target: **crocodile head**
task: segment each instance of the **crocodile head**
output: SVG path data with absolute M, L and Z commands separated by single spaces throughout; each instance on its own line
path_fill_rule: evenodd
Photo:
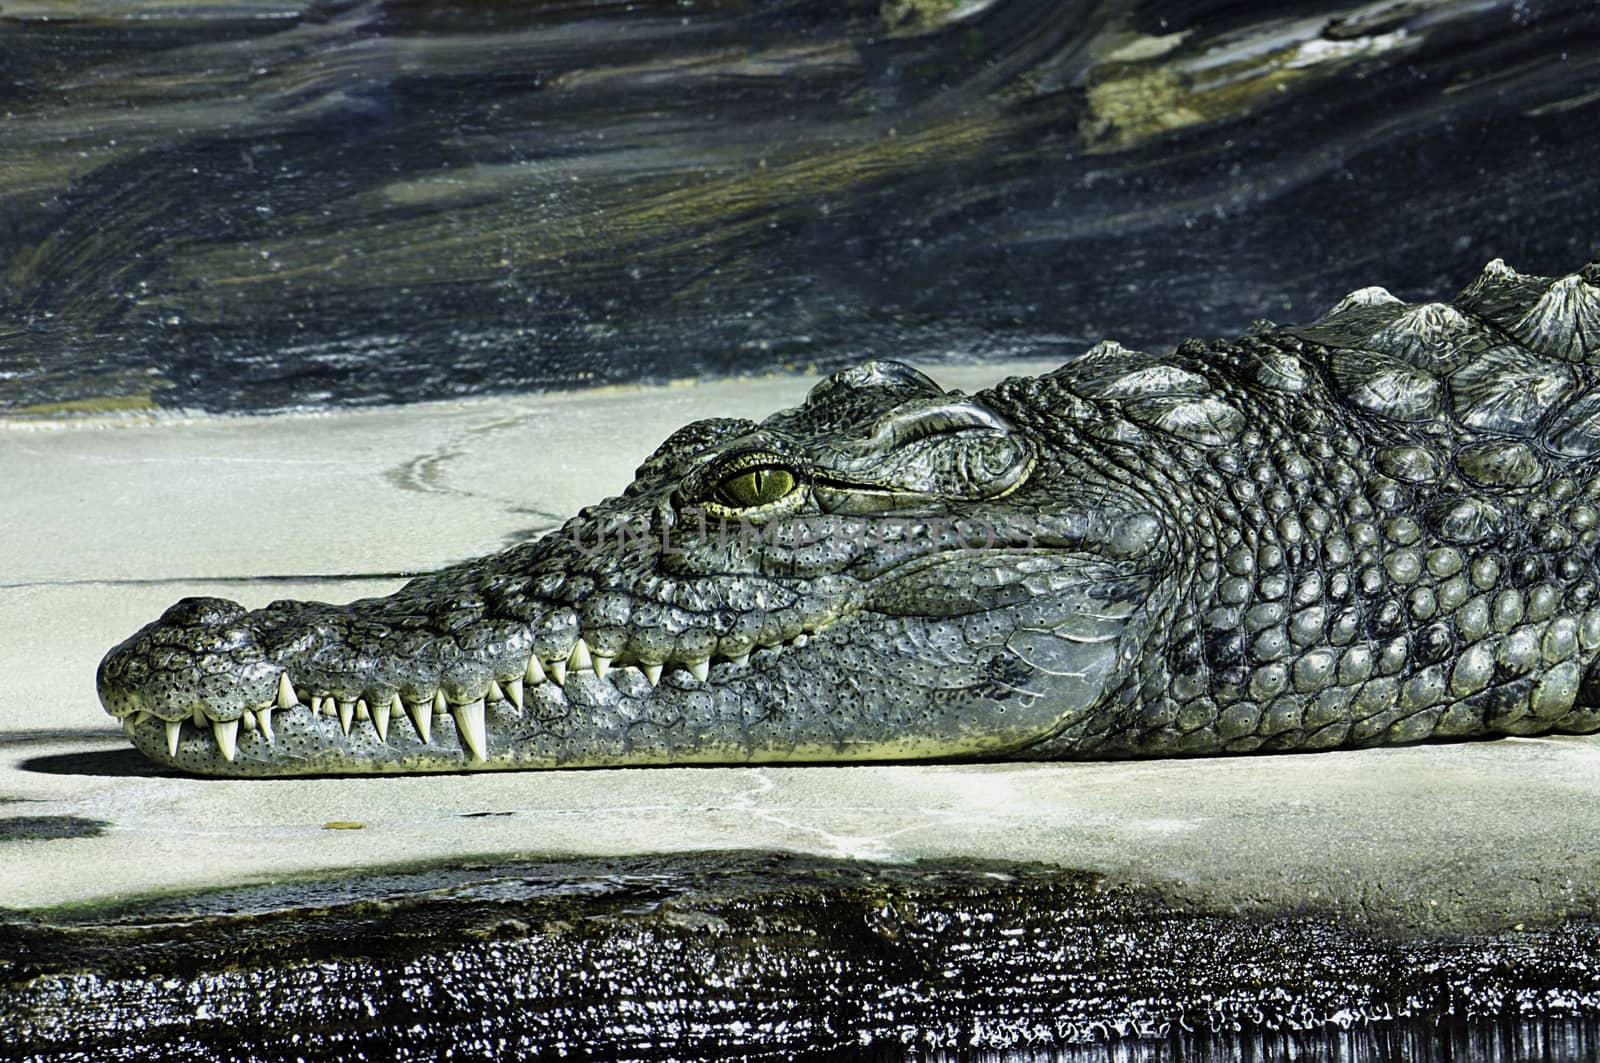
M 815 386 L 803 405 L 757 423 L 726 418 L 696 422 L 675 433 L 640 468 L 632 485 L 536 541 L 415 579 L 392 596 L 338 605 L 280 600 L 254 612 L 222 599 L 188 598 L 107 654 L 97 674 L 101 701 L 148 757 L 194 772 L 247 775 L 496 769 L 638 764 L 919 758 L 1005 754 L 1060 733 L 1125 680 L 1165 576 L 1171 524 L 1112 468 L 1085 462 L 1052 419 L 1005 399 L 1005 386 L 972 397 L 943 390 L 915 369 L 879 361 L 836 374 Z

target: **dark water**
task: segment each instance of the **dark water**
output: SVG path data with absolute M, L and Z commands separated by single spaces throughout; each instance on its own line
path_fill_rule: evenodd
M 1250 5 L 1209 0 L 1006 0 L 961 6 L 940 2 L 410 2 L 406 0 L 220 0 L 130 7 L 7 3 L 0 21 L 0 410 L 48 415 L 161 406 L 243 411 L 403 402 L 512 390 L 838 366 L 873 355 L 927 362 L 1023 354 L 1065 357 L 1106 336 L 1136 345 L 1243 332 L 1254 318 L 1309 319 L 1354 287 L 1381 283 L 1412 300 L 1451 293 L 1496 255 L 1531 273 L 1573 270 L 1600 248 L 1600 8 L 1590 0 L 1457 0 L 1388 6 L 1319 0 Z
M 1600 1034 L 1600 928 L 1576 923 L 1447 939 L 1384 935 L 1314 914 L 1263 918 L 1171 908 L 1155 895 L 1060 869 L 956 863 L 888 867 L 765 854 L 725 853 L 415 869 L 0 919 L 0 1059 L 421 1059 L 425 1058 L 1023 1060 L 1555 1060 L 1591 1058 Z

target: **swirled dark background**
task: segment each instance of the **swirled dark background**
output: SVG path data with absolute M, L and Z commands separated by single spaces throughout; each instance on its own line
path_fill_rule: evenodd
M 1379 282 L 1409 298 L 1449 294 L 1497 255 L 1526 272 L 1567 272 L 1600 248 L 1600 9 L 1590 0 L 1233 3 L 1220 0 L 723 0 L 633 3 L 379 0 L 10 1 L 0 17 L 0 411 L 46 415 L 155 406 L 240 411 L 403 402 L 471 394 L 837 366 L 870 355 L 937 361 L 1075 352 L 1103 336 L 1146 346 L 1315 315 L 1349 289 Z

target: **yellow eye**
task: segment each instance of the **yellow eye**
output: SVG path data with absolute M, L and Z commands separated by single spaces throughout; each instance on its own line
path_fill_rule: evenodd
M 711 491 L 711 500 L 723 506 L 738 509 L 751 509 L 775 503 L 792 493 L 798 486 L 796 478 L 790 470 L 779 467 L 758 466 L 740 470 L 724 478 Z

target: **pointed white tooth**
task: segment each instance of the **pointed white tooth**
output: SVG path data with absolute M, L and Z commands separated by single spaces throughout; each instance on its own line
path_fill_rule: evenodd
M 481 699 L 470 703 L 453 707 L 451 711 L 455 721 L 458 733 L 464 747 L 470 754 L 472 760 L 480 762 L 486 760 L 485 702 Z
M 382 701 L 373 706 L 371 710 L 371 720 L 381 742 L 385 742 L 389 723 L 394 705 L 394 701 Z M 394 699 L 398 701 L 398 694 Z
M 192 721 L 197 728 L 203 728 L 211 722 L 202 708 L 197 705 L 191 709 L 191 717 Z
M 412 722 L 422 743 L 427 745 L 431 740 L 431 724 L 432 706 L 430 702 L 424 701 L 420 701 L 406 704 L 406 711 Z
M 319 716 L 323 710 L 324 700 L 321 696 L 314 696 L 310 700 L 310 706 L 313 716 Z
M 647 665 L 642 665 L 641 669 L 652 686 L 658 685 L 663 669 L 663 664 L 649 664 Z
M 437 691 L 433 699 L 432 709 L 435 715 L 442 715 L 448 711 L 448 705 L 442 691 Z
M 232 762 L 235 758 L 239 725 L 238 719 L 226 722 L 218 721 L 213 722 L 212 727 L 214 736 L 225 759 Z
M 592 665 L 590 650 L 585 640 L 580 637 L 575 644 L 566 665 L 570 670 L 579 671 L 591 669 Z
M 344 734 L 349 736 L 354 716 L 355 705 L 354 701 L 346 700 L 339 700 L 338 705 L 338 713 L 340 725 Z
M 593 671 L 596 676 L 600 678 L 604 678 L 610 668 L 611 662 L 613 658 L 595 653 L 591 655 Z
M 178 750 L 182 721 L 165 721 L 169 757 L 175 758 Z
M 793 639 L 792 644 L 797 648 L 805 647 L 809 640 L 808 634 L 802 633 L 799 634 Z
M 507 682 L 504 686 L 504 691 L 508 699 L 515 707 L 519 715 L 523 709 L 524 703 L 524 686 L 522 678 L 515 678 Z
M 277 707 L 282 708 L 288 708 L 295 705 L 297 701 L 293 687 L 286 672 L 280 674 L 277 698 Z
M 135 726 L 142 725 L 148 720 L 152 718 L 152 714 L 147 710 L 140 709 L 134 716 Z
M 241 722 L 245 731 L 250 732 L 254 732 L 257 728 L 257 720 L 255 712 L 251 710 L 245 710 L 241 718 Z
M 504 699 L 504 694 L 497 680 L 492 679 L 485 697 L 486 703 L 493 703 Z
M 708 659 L 696 662 L 686 662 L 686 665 L 692 674 L 703 682 L 708 679 L 710 663 Z
M 552 660 L 547 666 L 550 674 L 555 680 L 557 684 L 564 685 L 567 673 L 567 662 L 562 660 Z
M 357 721 L 365 722 L 370 719 L 370 710 L 365 698 L 358 698 L 355 703 L 355 717 Z
M 530 657 L 525 676 L 526 682 L 530 684 L 535 684 L 544 682 L 546 678 L 544 667 L 540 659 L 536 655 Z
M 748 652 L 729 658 L 732 663 L 741 667 L 748 665 L 750 654 Z
M 256 711 L 258 725 L 263 736 L 269 744 L 275 743 L 275 736 L 272 728 L 271 719 L 274 710 L 271 706 Z
M 128 738 L 132 739 L 135 734 L 135 722 L 134 717 L 130 716 L 122 718 L 122 728 Z

